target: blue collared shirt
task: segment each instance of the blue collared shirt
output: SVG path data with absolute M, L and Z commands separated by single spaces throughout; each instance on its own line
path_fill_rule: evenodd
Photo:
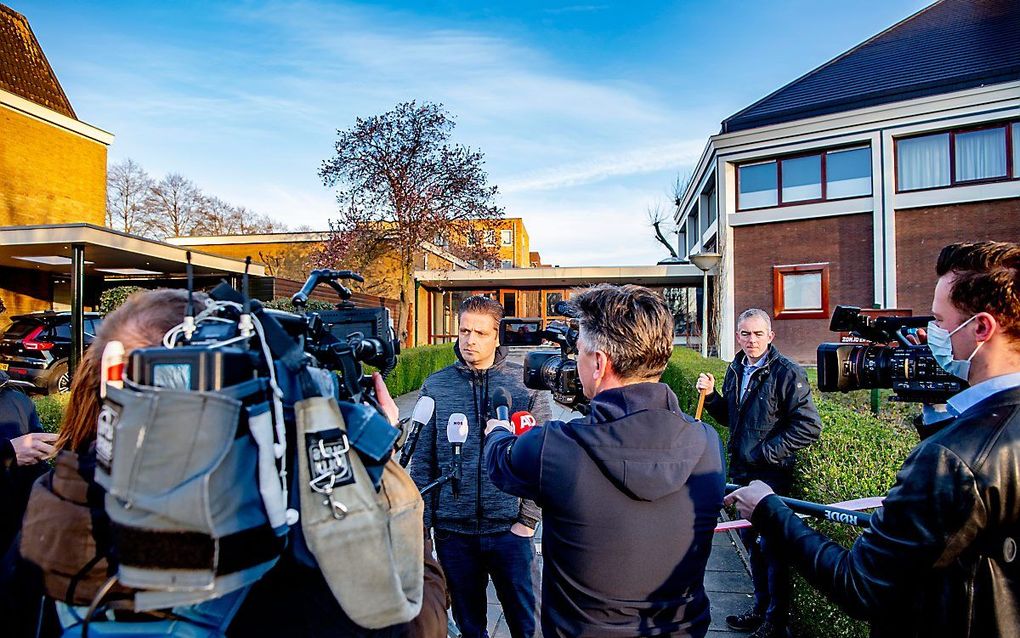
M 739 401 L 743 401 L 746 392 L 750 382 L 751 378 L 755 371 L 761 368 L 765 365 L 768 354 L 767 353 L 754 363 L 748 363 L 748 359 L 745 353 L 743 360 L 744 365 L 741 383 L 739 390 Z
M 975 405 L 992 395 L 1005 390 L 1020 387 L 1020 372 L 1016 372 L 998 376 L 988 379 L 968 388 L 949 399 L 947 406 L 948 412 L 955 416 L 961 415 Z

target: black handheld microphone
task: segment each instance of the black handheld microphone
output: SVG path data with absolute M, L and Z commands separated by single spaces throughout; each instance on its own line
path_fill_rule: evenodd
M 421 430 L 431 419 L 434 413 L 435 407 L 435 402 L 433 398 L 428 396 L 421 396 L 415 405 L 412 415 L 407 437 L 399 452 L 398 462 L 401 467 L 407 467 L 408 464 L 414 452 Z
M 512 404 L 512 400 L 508 391 L 503 388 L 497 388 L 493 396 L 492 403 L 496 412 L 497 419 L 504 421 L 509 421 L 510 411 Z
M 469 430 L 468 421 L 466 415 L 462 413 L 454 413 L 450 415 L 447 428 L 447 438 L 451 444 L 453 457 L 451 468 L 452 489 L 455 497 L 459 494 L 459 484 L 462 473 L 462 447 L 468 435 Z

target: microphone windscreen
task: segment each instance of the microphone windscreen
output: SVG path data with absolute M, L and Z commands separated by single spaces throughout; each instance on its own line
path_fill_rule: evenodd
M 495 408 L 505 407 L 509 411 L 512 405 L 512 400 L 508 391 L 504 388 L 497 388 L 493 395 L 492 405 Z
M 469 430 L 468 421 L 466 415 L 462 413 L 455 413 L 450 415 L 447 428 L 447 438 L 450 443 L 465 443 Z
M 514 434 L 518 436 L 528 431 L 537 425 L 537 421 L 531 413 L 526 411 L 520 411 L 513 414 L 511 418 L 511 422 L 514 430 Z
M 435 402 L 433 398 L 428 396 L 421 396 L 415 405 L 412 415 L 412 421 L 423 424 L 427 424 L 433 416 L 435 408 Z

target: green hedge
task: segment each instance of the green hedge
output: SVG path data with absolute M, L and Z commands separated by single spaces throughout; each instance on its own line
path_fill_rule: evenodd
M 456 362 L 452 344 L 447 344 L 422 346 L 406 349 L 400 353 L 397 366 L 386 379 L 387 386 L 391 394 L 395 397 L 399 395 L 418 390 L 428 375 Z
M 33 400 L 43 428 L 47 432 L 54 433 L 58 431 L 62 419 L 63 413 L 70 399 L 70 393 L 33 396 Z
M 298 312 L 291 302 L 289 297 L 279 297 L 269 301 L 263 302 L 263 306 L 267 308 L 291 312 Z M 337 309 L 335 304 L 314 299 L 309 299 L 306 305 L 306 309 L 310 311 L 328 311 Z
M 860 497 L 885 494 L 894 482 L 896 472 L 917 440 L 916 434 L 906 423 L 917 410 L 917 406 L 883 403 L 878 417 L 869 412 L 869 391 L 841 394 L 819 394 L 816 389 L 814 396 L 823 424 L 823 433 L 818 442 L 799 453 L 793 496 L 807 500 L 828 503 Z M 849 618 L 797 575 L 794 582 L 792 622 L 796 635 L 807 638 L 868 636 L 867 624 Z M 674 352 L 663 378 L 677 393 L 682 409 L 693 414 L 698 396 L 693 386 L 699 372 L 706 371 L 716 375 L 717 385 L 721 385 L 727 363 L 715 358 L 703 359 L 697 352 L 684 348 Z M 848 548 L 858 534 L 855 528 L 808 519 L 809 523 Z M 705 419 L 726 435 L 725 429 L 705 413 Z M 809 377 L 814 388 L 814 376 L 809 369 Z
M 104 290 L 100 295 L 99 310 L 104 315 L 110 313 L 124 303 L 129 296 L 133 293 L 144 289 L 137 286 L 120 286 Z

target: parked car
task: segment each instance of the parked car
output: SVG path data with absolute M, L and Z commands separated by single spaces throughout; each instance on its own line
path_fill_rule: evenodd
M 44 393 L 67 392 L 71 389 L 68 364 L 71 348 L 71 317 L 69 312 L 47 311 L 15 316 L 11 318 L 13 322 L 0 338 L 0 370 L 5 370 L 11 378 L 10 383 L 30 391 L 40 391 Z M 89 347 L 102 320 L 100 313 L 85 313 L 84 324 L 84 348 Z

